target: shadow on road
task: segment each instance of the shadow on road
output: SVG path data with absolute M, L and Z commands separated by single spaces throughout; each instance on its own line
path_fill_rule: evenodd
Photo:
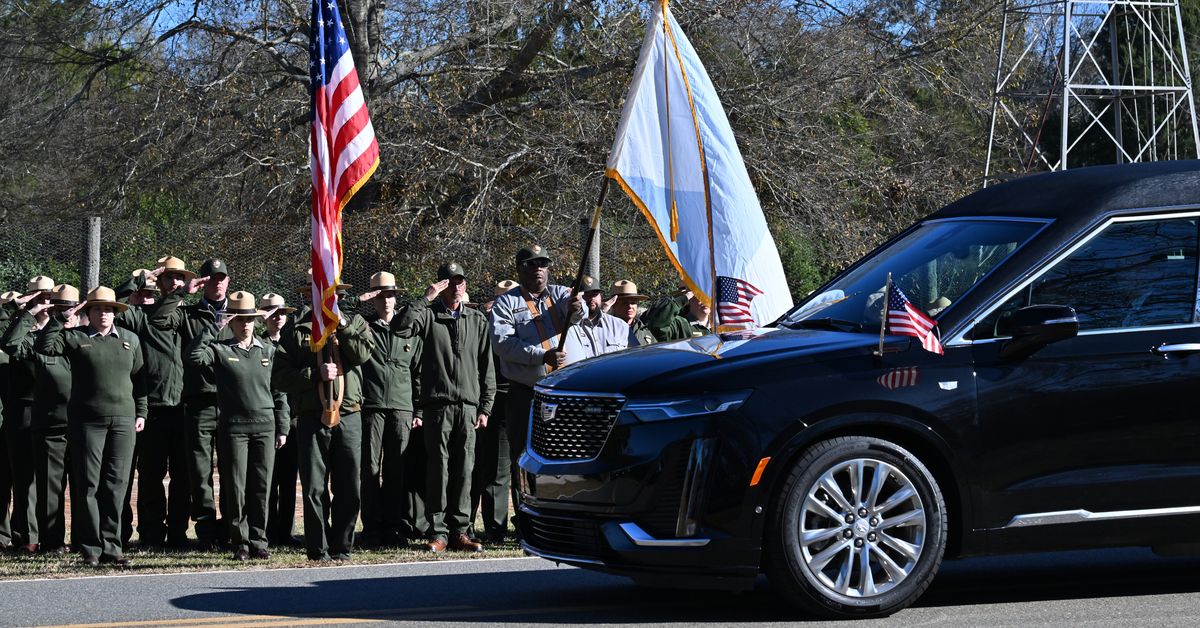
M 300 618 L 348 618 L 432 622 L 468 622 L 562 624 L 595 623 L 677 623 L 742 622 L 757 623 L 804 620 L 798 613 L 778 600 L 763 580 L 755 591 L 743 594 L 641 588 L 621 578 L 575 569 L 514 569 L 499 566 L 497 572 L 354 579 L 338 579 L 337 572 L 323 572 L 306 586 L 213 590 L 177 598 L 172 604 L 186 610 Z M 937 579 L 915 606 L 927 608 L 1108 597 L 1131 597 L 1200 591 L 1200 579 L 1195 578 L 1200 558 L 1158 558 L 1146 550 L 1108 550 L 975 559 L 946 563 Z

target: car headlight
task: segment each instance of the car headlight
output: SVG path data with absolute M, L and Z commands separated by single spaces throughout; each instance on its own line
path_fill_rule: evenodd
M 708 392 L 686 397 L 663 398 L 627 401 L 623 410 L 633 414 L 639 421 L 648 422 L 678 419 L 728 411 L 740 407 L 751 394 L 751 390 L 740 390 L 721 392 Z

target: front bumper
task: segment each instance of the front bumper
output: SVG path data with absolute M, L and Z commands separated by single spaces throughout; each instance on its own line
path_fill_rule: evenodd
M 743 564 L 748 549 L 733 537 L 693 537 L 685 539 L 657 539 L 633 522 L 584 516 L 574 513 L 538 511 L 523 504 L 517 516 L 523 537 L 520 545 L 529 554 L 556 562 L 629 577 L 639 582 L 683 587 L 752 590 L 758 571 L 757 564 Z
M 530 451 L 521 457 L 519 524 L 526 552 L 558 562 L 628 576 L 648 584 L 663 581 L 673 586 L 713 587 L 732 590 L 752 588 L 757 577 L 761 543 L 753 531 L 754 508 L 747 500 L 747 481 L 753 468 L 746 453 L 753 449 L 736 417 L 714 415 L 698 419 L 645 424 L 617 420 L 599 456 L 584 461 L 549 461 Z

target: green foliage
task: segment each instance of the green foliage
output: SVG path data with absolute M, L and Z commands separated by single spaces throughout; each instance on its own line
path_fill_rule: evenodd
M 831 269 L 827 267 L 827 262 L 812 246 L 804 236 L 796 232 L 776 229 L 774 235 L 793 300 L 798 302 L 825 282 L 831 275 Z

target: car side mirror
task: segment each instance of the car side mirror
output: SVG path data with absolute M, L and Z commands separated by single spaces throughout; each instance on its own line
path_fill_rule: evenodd
M 1005 358 L 1020 359 L 1028 357 L 1049 344 L 1077 336 L 1079 331 L 1079 322 L 1075 311 L 1072 307 L 1059 305 L 1032 305 L 1020 309 L 1013 313 L 1008 325 L 1012 332 L 1012 337 L 1001 350 L 1001 356 Z

